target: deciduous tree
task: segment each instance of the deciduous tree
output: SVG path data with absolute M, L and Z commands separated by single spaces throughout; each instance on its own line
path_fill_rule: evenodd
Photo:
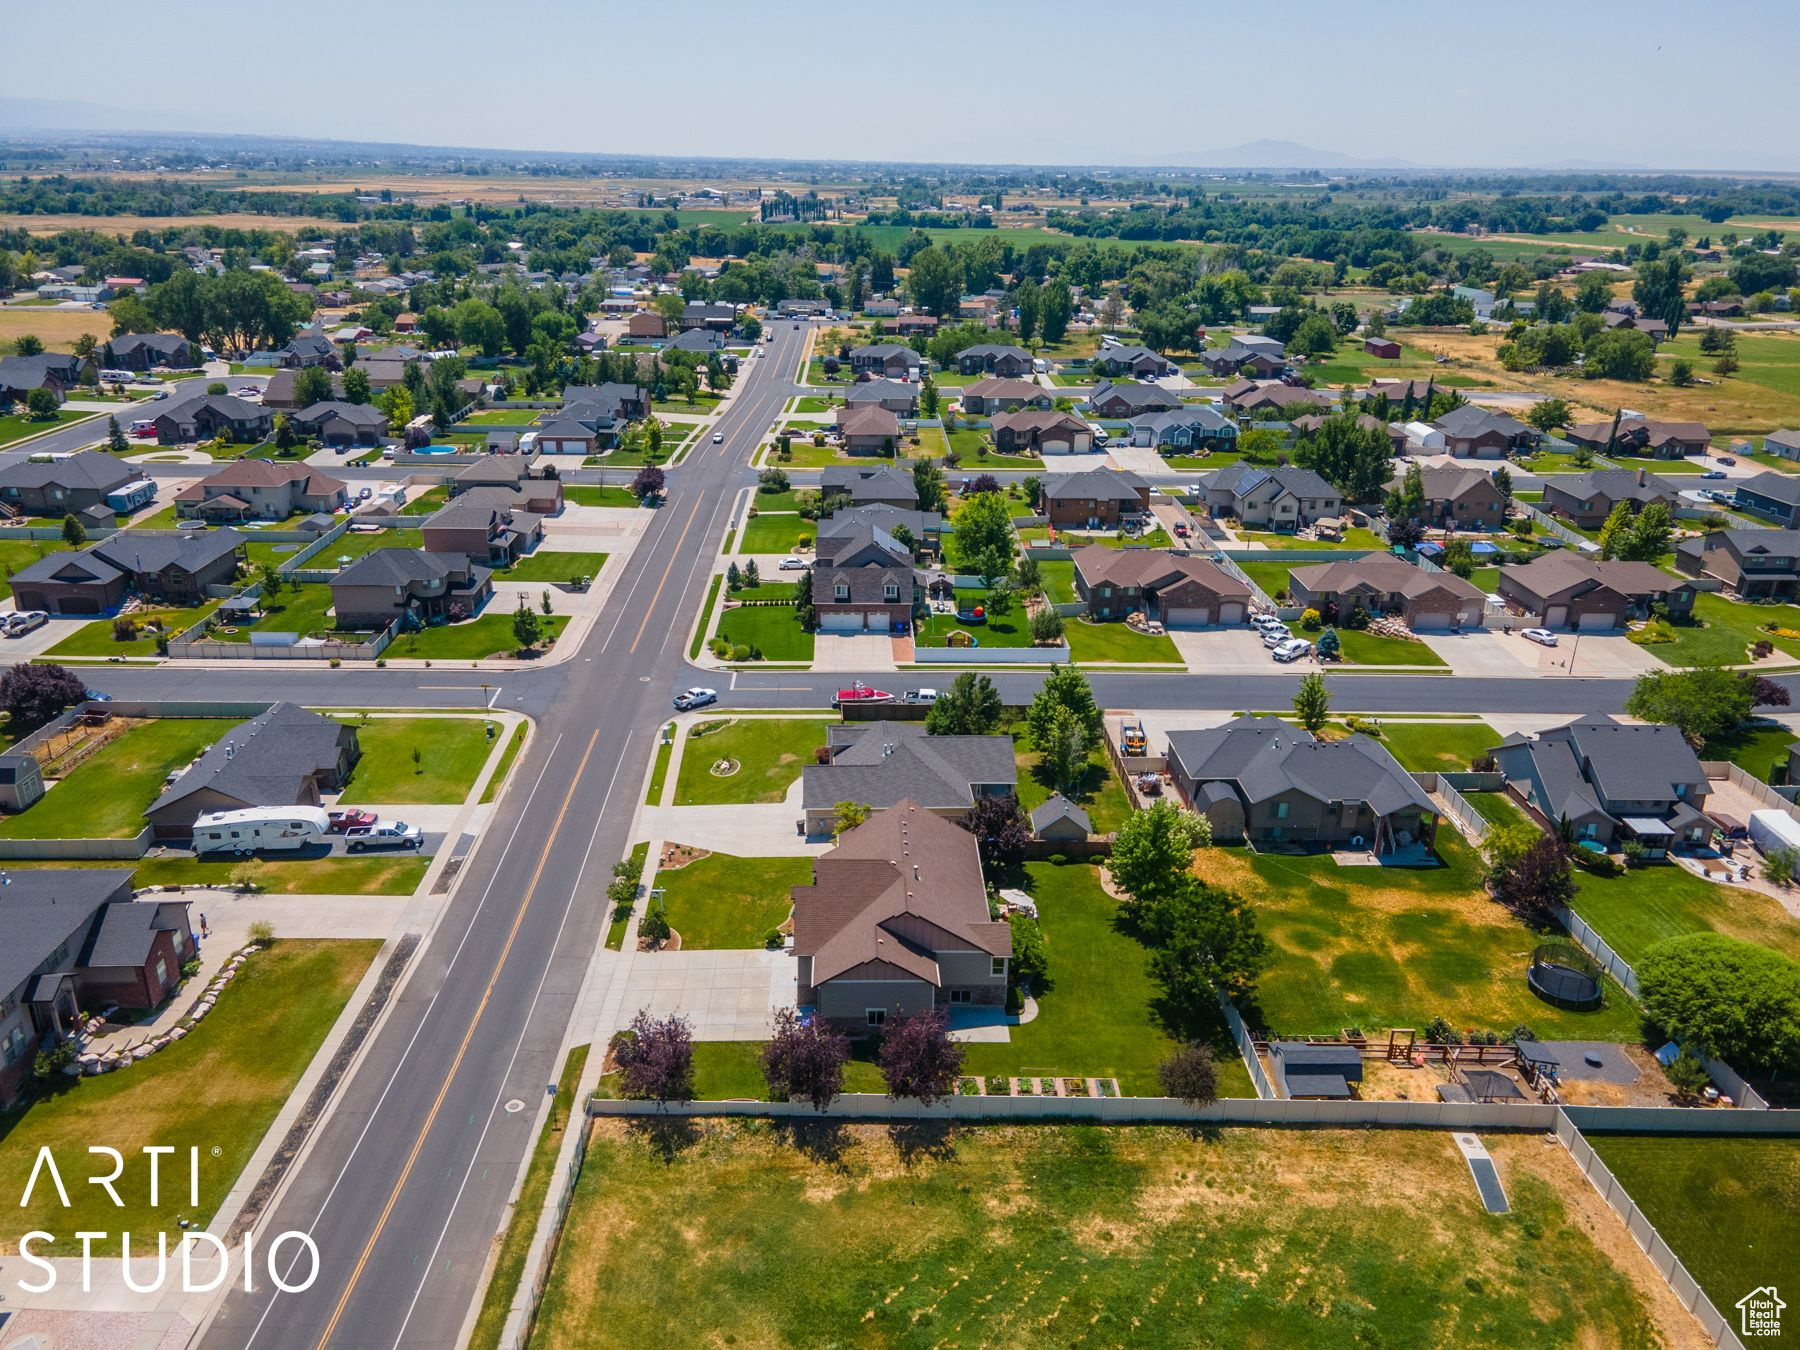
M 822 1113 L 842 1091 L 849 1050 L 848 1040 L 824 1019 L 816 1016 L 803 1023 L 794 1009 L 785 1007 L 776 1013 L 774 1032 L 762 1055 L 762 1067 L 772 1100 L 807 1101 Z
M 694 1080 L 691 1027 L 685 1018 L 673 1014 L 665 1018 L 653 1018 L 647 1011 L 639 1010 L 629 1027 L 614 1040 L 613 1056 L 619 1067 L 621 1089 L 626 1097 L 667 1102 L 692 1100 Z
M 1647 1015 L 1657 1027 L 1688 1049 L 1727 1061 L 1740 1070 L 1774 1073 L 1800 1067 L 1800 964 L 1762 945 L 1714 933 L 1695 933 L 1667 939 L 1652 946 L 1637 963 L 1641 997 Z
M 1001 697 L 988 675 L 965 671 L 957 675 L 947 690 L 942 691 L 927 713 L 926 728 L 928 735 L 947 735 L 970 736 L 991 734 L 997 729 L 1004 711 Z
M 963 1048 L 949 1037 L 946 1014 L 935 1008 L 887 1023 L 877 1059 L 890 1098 L 911 1099 L 928 1105 L 954 1094 L 963 1063 Z

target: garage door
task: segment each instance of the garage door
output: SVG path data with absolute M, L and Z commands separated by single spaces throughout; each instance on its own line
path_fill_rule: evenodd
M 1232 602 L 1221 605 L 1218 618 L 1219 623 L 1227 625 L 1242 623 L 1245 619 L 1245 607 L 1242 603 Z
M 1555 605 L 1547 607 L 1544 617 L 1544 625 L 1551 628 L 1560 628 L 1566 624 L 1568 616 L 1567 605 Z
M 1167 627 L 1199 627 L 1211 624 L 1211 611 L 1197 607 L 1177 607 L 1164 610 L 1161 619 Z
M 1576 626 L 1582 631 L 1609 630 L 1615 627 L 1614 618 L 1612 614 L 1604 612 L 1596 612 L 1581 615 Z
M 1415 630 L 1432 631 L 1448 629 L 1451 625 L 1451 614 L 1434 612 L 1416 615 L 1413 619 L 1411 625 Z
M 101 603 L 96 597 L 72 596 L 63 599 L 58 608 L 58 613 L 66 615 L 98 615 L 101 611 Z
M 820 627 L 822 631 L 835 633 L 852 632 L 861 632 L 864 628 L 864 615 L 860 612 L 837 612 L 820 615 Z

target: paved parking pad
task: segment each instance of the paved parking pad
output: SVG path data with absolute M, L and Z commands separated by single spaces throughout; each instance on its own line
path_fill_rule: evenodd
M 796 960 L 788 951 L 730 950 L 637 954 L 631 964 L 622 1006 L 625 1021 L 642 1009 L 657 1017 L 678 1013 L 689 1020 L 695 1040 L 731 1041 L 764 1040 L 772 1034 L 775 1009 L 794 1006 L 796 991 Z

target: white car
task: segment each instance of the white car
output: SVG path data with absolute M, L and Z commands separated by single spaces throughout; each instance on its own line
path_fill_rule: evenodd
M 49 621 L 47 612 L 34 610 L 17 612 L 6 617 L 4 630 L 6 638 L 21 637 L 42 627 Z
M 1521 631 L 1521 636 L 1528 640 L 1546 647 L 1555 647 L 1559 644 L 1557 634 L 1546 628 L 1528 628 Z
M 934 705 L 938 697 L 938 690 L 931 688 L 919 688 L 921 689 L 907 691 L 902 698 L 902 703 L 917 705 Z
M 260 401 L 263 396 L 263 392 L 260 388 L 253 386 L 247 386 L 236 389 L 235 396 L 248 401 Z
M 796 556 L 783 557 L 778 566 L 778 570 L 785 571 L 806 570 L 807 566 L 804 560 Z
M 686 690 L 676 696 L 673 701 L 674 708 L 678 711 L 687 711 L 717 702 L 717 690 L 701 687 L 694 687 Z
M 1267 648 L 1273 648 L 1284 642 L 1293 640 L 1291 632 L 1284 627 L 1272 627 L 1259 630 L 1259 635 L 1263 644 Z
M 1306 640 L 1297 638 L 1288 638 L 1274 646 L 1271 654 L 1276 661 L 1284 663 L 1291 662 L 1307 655 L 1312 651 L 1312 643 Z
M 723 443 L 724 437 L 722 432 L 715 432 L 712 438 L 712 443 L 717 444 Z

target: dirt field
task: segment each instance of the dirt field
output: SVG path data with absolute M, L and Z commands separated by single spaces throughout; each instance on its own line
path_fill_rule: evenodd
M 91 230 L 111 236 L 128 237 L 139 229 L 161 230 L 191 226 L 210 226 L 228 229 L 257 229 L 295 233 L 308 226 L 330 231 L 337 222 L 316 217 L 264 215 L 249 213 L 224 213 L 211 215 L 168 216 L 164 217 L 63 215 L 0 216 L 0 226 L 25 229 L 33 235 L 46 236 L 66 230 Z
M 10 353 L 13 343 L 22 335 L 33 335 L 39 338 L 49 350 L 66 350 L 81 334 L 88 333 L 103 342 L 111 335 L 112 323 L 107 313 L 86 309 L 64 309 L 0 306 L 0 347 Z

